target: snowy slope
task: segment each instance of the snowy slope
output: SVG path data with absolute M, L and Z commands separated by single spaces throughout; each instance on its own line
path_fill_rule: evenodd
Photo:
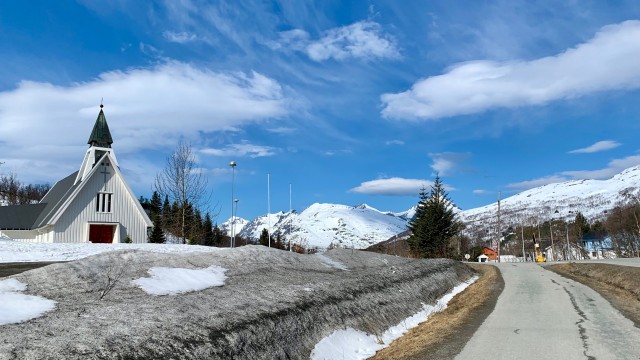
M 345 247 L 365 248 L 378 242 L 386 240 L 396 234 L 406 230 L 407 218 L 388 213 L 384 213 L 365 204 L 356 206 L 350 206 L 334 204 L 321 204 L 317 203 L 310 206 L 300 213 L 287 213 L 279 212 L 270 216 L 272 234 L 280 233 L 284 237 L 307 247 L 327 248 L 331 245 Z M 251 239 L 257 240 L 262 230 L 268 227 L 268 220 L 266 214 L 248 223 L 243 229 L 239 236 Z
M 627 169 L 607 180 L 576 180 L 550 184 L 528 190 L 501 200 L 501 214 L 502 226 L 515 225 L 523 223 L 532 224 L 545 221 L 552 218 L 569 220 L 574 218 L 578 211 L 591 220 L 599 219 L 605 216 L 605 212 L 620 203 L 627 202 L 640 194 L 640 166 L 636 166 Z M 497 202 L 485 206 L 464 211 L 460 213 L 461 218 L 466 222 L 473 224 L 483 224 L 487 226 L 494 226 L 497 221 Z
M 250 221 L 245 219 L 238 217 L 237 216 L 234 225 L 234 233 L 239 234 L 242 230 L 249 222 Z M 231 236 L 231 218 L 219 225 L 220 230 L 221 228 L 222 233 L 226 234 L 227 236 Z

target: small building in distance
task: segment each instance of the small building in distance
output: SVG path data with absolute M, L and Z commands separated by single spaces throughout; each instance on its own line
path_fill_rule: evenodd
M 147 241 L 148 230 L 153 224 L 122 175 L 112 146 L 113 142 L 101 104 L 100 110 L 88 142 L 89 146 L 79 170 L 59 181 L 51 188 L 40 202 L 36 204 L 0 206 L 0 237 L 6 236 L 17 241 L 51 243 L 121 243 L 128 237 L 135 243 L 143 243 Z

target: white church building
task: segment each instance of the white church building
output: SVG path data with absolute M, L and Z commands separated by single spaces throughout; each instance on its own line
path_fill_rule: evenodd
M 101 104 L 101 108 L 88 142 L 89 147 L 79 170 L 59 181 L 53 186 L 38 204 L 0 206 L 0 236 L 6 236 L 17 241 L 55 243 L 122 243 L 128 237 L 135 243 L 147 243 L 148 231 L 153 224 L 122 175 L 114 152 L 111 146 L 113 142 Z

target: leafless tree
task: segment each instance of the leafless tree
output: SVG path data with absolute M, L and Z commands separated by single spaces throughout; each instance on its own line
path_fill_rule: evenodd
M 181 141 L 171 155 L 167 158 L 165 167 L 161 172 L 157 174 L 155 181 L 155 188 L 162 197 L 168 196 L 169 200 L 179 205 L 179 211 L 170 222 L 180 237 L 183 244 L 186 244 L 186 235 L 187 222 L 191 220 L 187 218 L 187 207 L 191 206 L 195 209 L 200 209 L 202 205 L 206 192 L 207 180 L 202 174 L 202 170 L 196 167 L 196 163 L 191 144 L 187 143 Z

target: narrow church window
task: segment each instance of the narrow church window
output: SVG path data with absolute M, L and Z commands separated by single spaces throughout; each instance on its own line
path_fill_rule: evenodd
M 110 193 L 99 193 L 97 194 L 96 205 L 96 212 L 110 213 L 112 209 L 112 194 Z

